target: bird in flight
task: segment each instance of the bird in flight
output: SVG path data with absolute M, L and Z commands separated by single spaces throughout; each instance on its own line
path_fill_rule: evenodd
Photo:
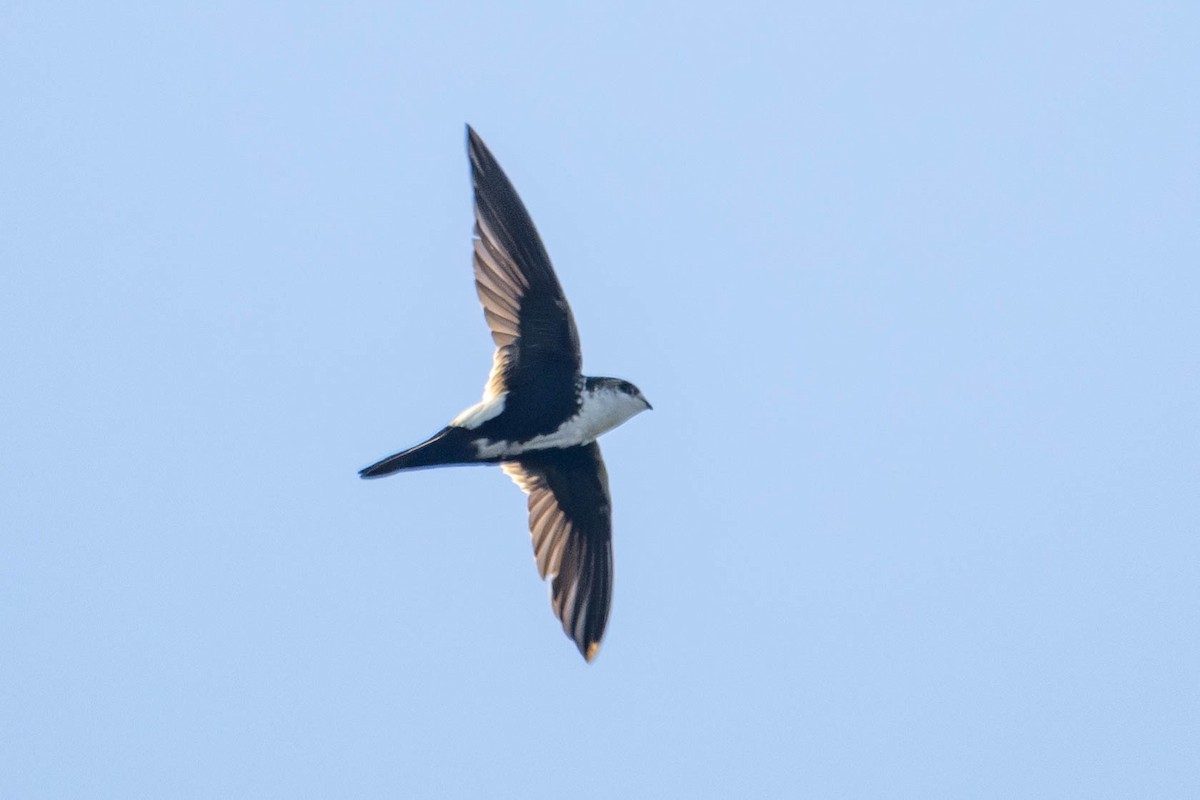
M 467 126 L 468 148 L 474 192 L 475 229 L 473 258 L 475 287 L 496 348 L 481 402 L 469 407 L 428 440 L 360 470 L 361 478 L 375 478 L 403 470 L 466 464 L 498 464 L 528 496 L 529 526 L 539 575 L 551 580 L 551 608 L 588 662 L 595 657 L 608 620 L 612 588 L 611 504 L 606 471 L 596 438 L 652 406 L 635 385 L 621 379 L 583 376 L 579 337 L 572 313 L 536 229 L 516 191 L 480 137 Z

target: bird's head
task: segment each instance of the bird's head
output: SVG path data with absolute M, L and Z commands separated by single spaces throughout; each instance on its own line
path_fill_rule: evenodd
M 621 379 L 602 377 L 589 377 L 586 381 L 585 391 L 598 399 L 601 405 L 607 409 L 605 416 L 611 419 L 606 428 L 613 427 L 643 411 L 652 409 L 651 405 L 638 388 L 630 382 Z
M 652 410 L 652 406 L 639 389 L 633 384 L 627 381 L 618 379 L 614 379 L 617 391 L 633 400 L 640 402 L 645 407 L 638 410 Z

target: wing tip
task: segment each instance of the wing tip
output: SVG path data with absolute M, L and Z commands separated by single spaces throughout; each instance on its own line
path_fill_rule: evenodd
M 467 144 L 468 154 L 473 168 L 480 169 L 486 160 L 491 158 L 490 153 L 482 139 L 472 126 L 466 123 Z

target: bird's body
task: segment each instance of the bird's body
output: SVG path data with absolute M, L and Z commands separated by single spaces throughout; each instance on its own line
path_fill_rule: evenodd
M 498 463 L 529 496 L 530 528 L 540 575 L 551 580 L 552 608 L 587 660 L 594 657 L 607 622 L 612 582 L 611 510 L 606 471 L 595 439 L 651 406 L 636 387 L 624 380 L 584 376 L 578 335 L 571 312 L 533 223 L 508 179 L 479 137 L 468 127 L 468 144 L 475 194 L 476 232 L 474 260 L 476 289 L 497 349 L 481 402 L 466 409 L 430 439 L 360 471 L 362 478 L 378 477 L 402 470 L 461 464 Z

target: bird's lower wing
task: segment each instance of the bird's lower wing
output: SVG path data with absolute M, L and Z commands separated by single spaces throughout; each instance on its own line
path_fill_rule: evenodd
M 529 523 L 539 575 L 551 579 L 551 599 L 553 609 L 567 635 L 573 639 L 586 660 L 591 661 L 597 651 L 608 620 L 612 588 L 611 505 L 606 472 L 597 443 L 581 446 L 530 452 L 500 466 L 529 496 Z

